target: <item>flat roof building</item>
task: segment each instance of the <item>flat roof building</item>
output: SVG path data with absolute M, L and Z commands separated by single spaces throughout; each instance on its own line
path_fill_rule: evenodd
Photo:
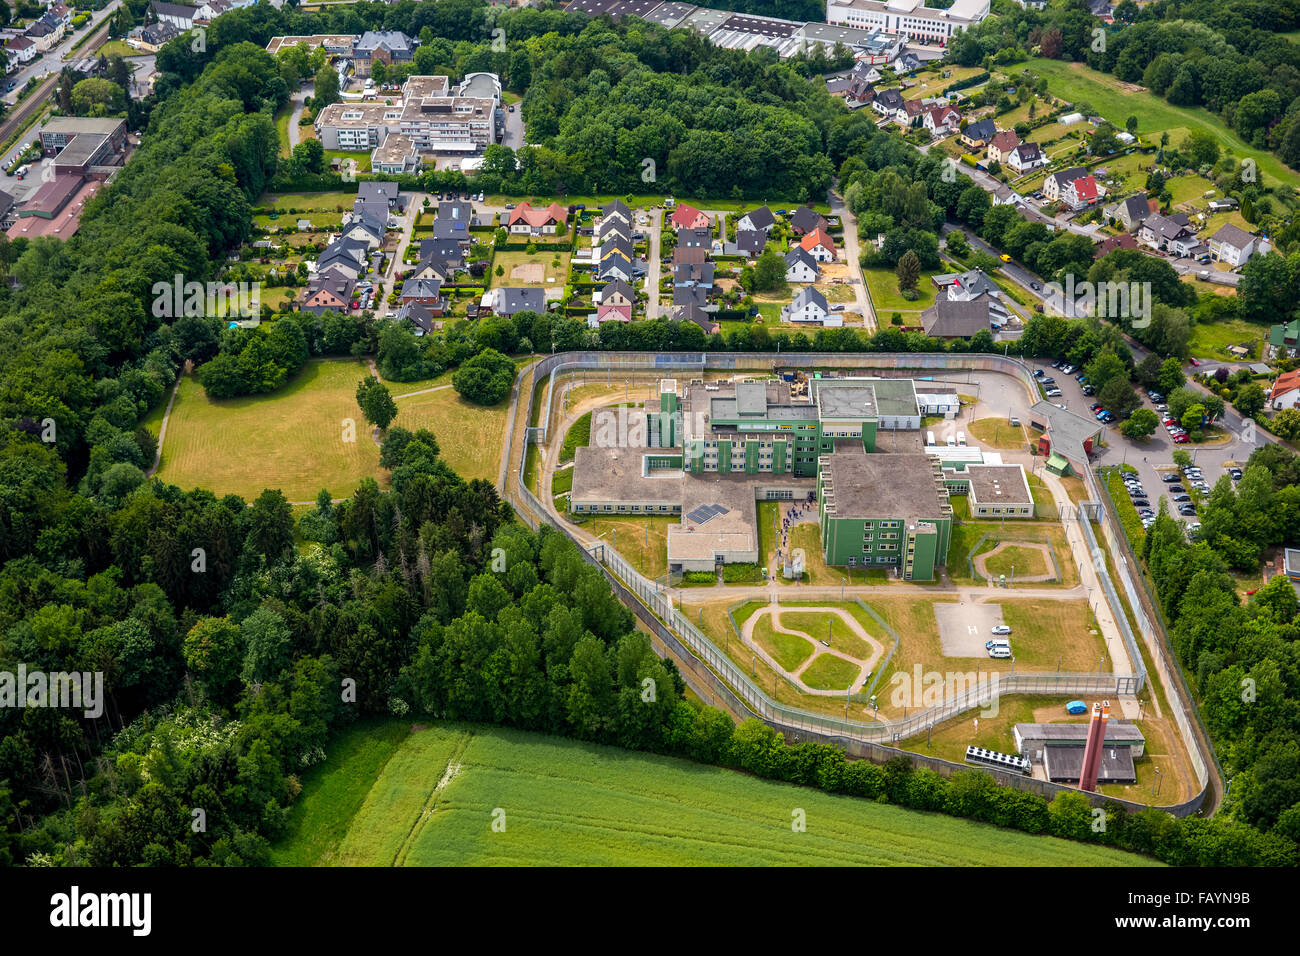
M 951 534 L 952 510 L 939 465 L 923 453 L 868 454 L 861 447 L 849 444 L 820 459 L 817 493 L 825 564 L 853 567 L 897 566 L 905 580 L 932 580 L 936 568 L 945 564 Z

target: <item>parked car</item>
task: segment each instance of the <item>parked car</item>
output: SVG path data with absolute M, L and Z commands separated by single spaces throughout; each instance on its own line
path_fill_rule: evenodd
M 1082 389 L 1082 393 L 1086 396 L 1091 396 L 1095 394 L 1095 389 L 1090 385 L 1085 385 Z
M 1171 493 L 1185 493 L 1186 489 L 1180 484 L 1172 484 L 1168 490 Z
M 1046 373 L 1043 369 L 1040 368 L 1033 371 L 1033 375 L 1037 378 L 1041 379 L 1045 377 Z
M 1150 508 L 1150 502 L 1146 499 L 1137 499 L 1133 501 L 1134 506 L 1140 508 Z
M 1184 434 L 1179 434 L 1181 435 L 1176 435 L 1173 439 L 1175 443 L 1182 444 L 1190 442 L 1188 436 Z
M 991 633 L 995 635 L 1008 635 L 1012 633 L 1010 626 L 1003 624 L 996 624 L 991 629 Z
M 1045 394 L 1049 397 L 1058 397 L 1062 394 L 1061 389 L 1053 387 L 1048 389 Z
M 1234 481 L 1238 481 L 1242 479 L 1243 475 L 1243 471 L 1239 468 L 1233 467 L 1228 469 L 1228 473 Z
M 1191 500 L 1190 496 L 1184 493 L 1185 494 L 1179 494 L 1172 496 L 1171 500 L 1176 503 L 1190 502 Z

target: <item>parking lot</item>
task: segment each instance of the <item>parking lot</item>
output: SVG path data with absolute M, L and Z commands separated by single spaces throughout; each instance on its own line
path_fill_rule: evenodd
M 1124 437 L 1118 430 L 1118 421 L 1105 427 L 1103 436 L 1106 446 L 1093 455 L 1094 464 L 1105 466 L 1131 465 L 1136 469 L 1153 510 L 1159 511 L 1159 498 L 1167 493 L 1160 469 L 1173 469 L 1173 452 L 1180 447 L 1192 457 L 1193 464 L 1201 469 L 1204 482 L 1212 489 L 1230 464 L 1244 466 L 1253 450 L 1267 440 L 1261 431 L 1246 432 L 1230 411 L 1222 423 L 1229 433 L 1229 440 L 1218 444 L 1176 444 L 1163 424 L 1145 441 L 1133 441 Z M 1095 417 L 1089 408 L 1096 398 L 1086 396 L 1075 376 L 1052 368 L 1050 359 L 1027 359 L 1031 368 L 1042 368 L 1061 391 L 1061 395 L 1045 399 L 1063 405 L 1079 415 Z M 1155 404 L 1142 389 L 1138 393 L 1143 406 L 1156 412 L 1162 421 L 1169 416 L 1155 409 Z M 1170 502 L 1170 512 L 1189 525 L 1199 518 L 1178 515 L 1176 504 Z

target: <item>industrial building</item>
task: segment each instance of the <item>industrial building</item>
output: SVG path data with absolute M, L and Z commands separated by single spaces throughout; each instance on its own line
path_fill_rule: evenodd
M 1049 780 L 1062 783 L 1080 783 L 1087 742 L 1092 724 L 1086 723 L 1018 723 L 1013 726 L 1013 737 L 1018 751 L 1035 763 L 1043 766 Z M 1101 726 L 1100 759 L 1096 772 L 1096 783 L 1131 783 L 1137 781 L 1134 760 L 1144 756 L 1145 741 L 1140 729 L 1133 723 L 1117 719 L 1105 721 Z
M 971 463 L 959 472 L 951 471 L 944 476 L 950 494 L 963 494 L 967 496 L 970 513 L 973 518 L 1033 518 L 1035 513 L 1034 501 L 1022 465 L 1015 464 Z

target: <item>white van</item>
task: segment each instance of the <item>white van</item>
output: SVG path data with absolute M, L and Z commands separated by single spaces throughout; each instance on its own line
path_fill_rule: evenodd
M 950 435 L 947 438 L 946 442 L 948 447 L 956 447 L 957 442 L 955 438 Z
M 1008 659 L 1012 656 L 1009 645 L 996 645 L 988 649 L 988 654 L 990 658 L 999 659 Z
M 956 437 L 956 441 L 958 446 L 966 446 L 966 441 L 965 436 L 963 432 L 958 432 Z
M 935 446 L 935 436 L 933 431 L 927 431 L 927 446 Z

